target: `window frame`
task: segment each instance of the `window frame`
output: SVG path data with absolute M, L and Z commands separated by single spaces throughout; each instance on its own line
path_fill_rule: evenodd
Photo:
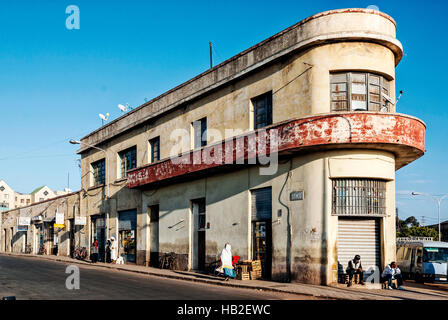
M 160 136 L 156 136 L 158 137 L 155 137 L 150 140 L 149 141 L 150 150 L 150 154 L 149 159 L 151 164 L 160 160 Z M 155 156 L 154 157 L 155 145 L 157 145 L 157 155 Z
M 390 97 L 391 87 L 391 80 L 387 79 L 384 75 L 378 73 L 358 71 L 342 71 L 330 72 L 330 106 L 331 112 L 340 112 L 349 111 L 360 112 L 364 111 L 379 112 L 392 112 L 392 108 L 393 104 L 388 101 L 385 96 L 386 95 Z M 353 100 L 353 87 L 354 79 L 354 75 L 364 75 L 365 93 L 360 95 L 365 95 L 365 105 L 366 109 L 354 109 L 353 105 L 353 101 L 363 101 L 361 100 Z M 335 108 L 334 105 L 339 102 L 346 102 L 346 108 Z M 345 90 L 335 91 L 333 86 L 341 85 L 345 84 Z M 334 99 L 334 96 L 338 94 L 338 92 L 341 98 L 345 91 L 345 99 Z M 345 80 L 340 79 L 339 81 L 335 78 L 338 76 L 345 76 Z M 372 91 L 373 86 L 379 88 L 376 93 Z M 379 79 L 377 84 L 372 81 L 376 77 Z M 371 98 L 374 96 L 379 96 L 379 101 Z M 371 106 L 378 105 L 376 110 Z M 386 110 L 382 111 L 384 107 Z
M 267 92 L 262 94 L 255 97 L 251 98 L 251 103 L 253 111 L 252 113 L 253 129 L 255 130 L 269 126 L 273 123 L 273 94 L 271 90 Z M 258 114 L 260 108 L 262 107 L 258 104 L 263 101 L 265 104 L 264 108 L 265 110 L 265 115 L 261 114 Z M 265 119 L 262 119 L 266 122 L 259 121 L 256 119 L 260 116 L 264 116 Z
M 207 117 L 203 117 L 203 118 L 196 120 L 195 121 L 191 123 L 192 130 L 193 144 L 192 143 L 193 149 L 198 149 L 203 147 L 207 145 Z M 198 130 L 200 130 L 200 139 L 198 139 Z
M 126 178 L 127 176 L 128 171 L 136 168 L 137 166 L 137 146 L 135 145 L 119 152 L 118 154 L 120 161 L 120 179 Z M 129 161 L 128 160 L 128 154 L 130 154 L 131 159 L 130 163 L 132 164 L 128 165 Z
M 106 160 L 107 159 L 103 158 L 101 159 L 96 161 L 92 163 L 91 162 L 92 174 L 91 187 L 95 187 L 100 186 L 105 184 L 106 180 Z M 98 166 L 102 163 L 102 167 Z

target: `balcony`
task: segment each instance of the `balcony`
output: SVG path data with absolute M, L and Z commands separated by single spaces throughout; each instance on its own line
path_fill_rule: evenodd
M 239 136 L 183 154 L 173 159 L 166 159 L 129 171 L 127 182 L 128 188 L 150 187 L 159 185 L 179 182 L 199 178 L 212 173 L 241 168 L 243 166 L 259 164 L 260 156 L 278 153 L 279 158 L 312 152 L 339 149 L 366 149 L 388 151 L 395 154 L 395 164 L 396 170 L 421 157 L 425 151 L 424 145 L 425 139 L 425 124 L 419 119 L 405 115 L 392 113 L 362 112 L 341 112 L 307 117 L 274 124 L 268 127 Z

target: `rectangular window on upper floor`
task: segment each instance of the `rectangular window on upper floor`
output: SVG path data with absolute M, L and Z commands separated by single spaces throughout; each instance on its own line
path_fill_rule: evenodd
M 330 75 L 331 81 L 331 111 L 371 111 L 388 112 L 392 111 L 391 107 L 390 88 L 390 82 L 383 76 L 371 73 L 355 72 L 345 72 L 341 73 L 333 73 Z
M 193 149 L 200 148 L 207 145 L 207 118 L 205 117 L 201 119 L 193 122 L 192 124 L 193 136 Z
M 105 159 L 101 159 L 91 164 L 93 177 L 91 184 L 92 187 L 101 185 L 105 184 Z
M 253 118 L 254 130 L 271 125 L 273 123 L 272 108 L 272 91 L 261 95 L 251 99 L 251 101 L 253 108 Z
M 132 147 L 127 149 L 123 151 L 119 152 L 120 164 L 120 178 L 124 178 L 127 177 L 127 174 L 129 170 L 136 168 L 137 164 L 137 148 L 138 147 L 134 146 Z
M 160 160 L 160 137 L 155 137 L 157 138 L 154 138 L 149 141 L 150 147 L 150 162 L 153 163 Z
M 332 211 L 333 215 L 346 216 L 359 216 L 380 215 L 382 216 L 386 214 L 386 181 L 375 179 L 351 179 L 333 179 L 333 193 L 332 197 L 333 205 Z

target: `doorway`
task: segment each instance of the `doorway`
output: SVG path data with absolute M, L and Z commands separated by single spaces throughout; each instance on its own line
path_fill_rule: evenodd
M 73 258 L 74 258 L 75 244 L 75 230 L 74 219 L 69 219 L 69 255 Z
M 150 267 L 159 267 L 159 205 L 154 205 L 149 207 L 150 221 Z
M 193 247 L 192 258 L 192 265 L 193 269 L 198 270 L 205 270 L 206 254 L 206 209 L 205 198 L 201 198 L 203 199 L 192 200 L 193 228 L 193 237 L 192 241 Z
M 119 212 L 119 248 L 120 256 L 123 256 L 126 262 L 136 263 L 136 237 L 137 215 L 137 209 Z
M 98 261 L 100 261 L 104 262 L 105 254 L 105 222 L 104 215 L 98 216 L 100 215 L 96 216 L 91 216 L 92 222 L 92 237 L 91 242 L 93 245 L 95 238 L 96 238 L 98 242 Z
M 262 279 L 271 279 L 272 261 L 272 190 L 270 186 L 266 188 L 257 189 L 251 191 L 252 207 L 252 260 L 260 260 L 262 268 Z

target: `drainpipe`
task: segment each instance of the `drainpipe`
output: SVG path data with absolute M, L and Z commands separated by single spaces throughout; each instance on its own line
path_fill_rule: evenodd
M 281 197 L 282 194 L 290 175 L 290 173 L 292 169 L 292 159 L 289 160 L 290 163 L 286 178 L 278 196 L 278 200 L 281 205 L 286 208 L 287 212 L 287 238 L 286 267 L 288 279 L 289 282 L 291 282 L 291 265 L 292 245 L 292 236 L 291 225 L 290 210 L 288 206 L 284 203 L 282 202 Z

